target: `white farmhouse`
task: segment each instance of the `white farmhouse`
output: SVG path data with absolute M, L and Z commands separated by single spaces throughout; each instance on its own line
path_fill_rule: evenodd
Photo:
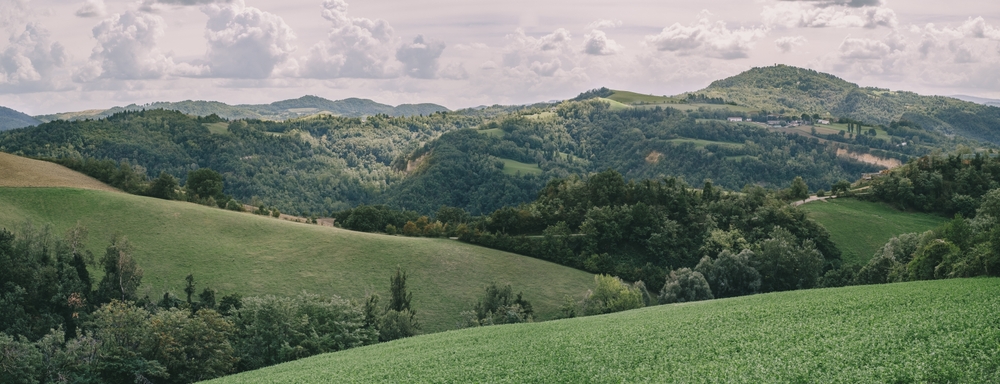
M 829 125 L 831 121 L 823 119 L 818 119 L 815 121 L 819 124 Z
M 742 122 L 743 120 L 743 118 L 741 117 L 728 117 L 728 121 L 731 122 Z

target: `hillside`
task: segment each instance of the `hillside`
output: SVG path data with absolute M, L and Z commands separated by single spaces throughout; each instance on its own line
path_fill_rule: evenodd
M 1000 108 L 963 101 L 955 98 L 939 96 L 923 96 L 912 92 L 862 87 L 831 75 L 812 70 L 782 65 L 754 68 L 732 77 L 715 81 L 706 88 L 695 93 L 721 98 L 725 101 L 775 114 L 798 115 L 803 113 L 854 119 L 865 123 L 888 125 L 894 121 L 905 120 L 916 124 L 925 130 L 947 134 L 955 134 L 974 139 L 1000 143 Z
M 469 309 L 489 281 L 508 282 L 532 303 L 540 319 L 552 319 L 567 296 L 580 297 L 594 282 L 591 274 L 531 258 L 474 246 L 447 239 L 409 238 L 362 233 L 210 208 L 198 205 L 102 191 L 58 188 L 0 188 L 0 227 L 10 228 L 28 219 L 39 224 L 51 223 L 56 233 L 63 233 L 78 223 L 89 229 L 88 249 L 100 256 L 113 234 L 123 234 L 134 244 L 136 261 L 146 272 L 140 292 L 157 298 L 167 290 L 181 294 L 185 276 L 193 273 L 200 287 L 212 287 L 223 295 L 228 293 L 293 295 L 303 291 L 358 299 L 370 292 L 387 293 L 390 277 L 398 265 L 410 275 L 407 286 L 413 293 L 413 305 L 426 331 L 432 332 L 455 328 L 461 317 L 459 312 Z
M 0 131 L 21 128 L 41 124 L 42 122 L 28 115 L 9 108 L 0 106 Z
M 812 382 L 839 383 L 872 382 L 995 382 L 1000 365 L 1000 331 L 995 316 L 1000 307 L 1000 278 L 979 278 L 798 291 L 653 307 L 614 314 L 541 323 L 479 328 L 422 336 L 318 356 L 218 379 L 210 383 L 421 382 Z
M 946 217 L 934 214 L 900 211 L 885 204 L 862 201 L 850 198 L 841 198 L 804 204 L 800 207 L 809 213 L 809 217 L 823 225 L 830 233 L 830 238 L 842 252 L 841 258 L 845 264 L 865 265 L 876 251 L 884 246 L 888 240 L 895 236 L 906 233 L 920 233 L 934 228 L 948 221 Z
M 45 161 L 35 160 L 0 152 L 0 187 L 65 187 L 98 190 L 115 192 L 117 190 L 91 177 L 79 173 L 57 164 Z
M 222 118 L 231 120 L 244 119 L 283 120 L 320 114 L 329 114 L 348 117 L 358 117 L 385 114 L 391 116 L 405 116 L 428 115 L 436 112 L 449 111 L 445 107 L 435 104 L 403 104 L 395 107 L 379 103 L 366 99 L 351 98 L 334 101 L 315 96 L 308 95 L 297 99 L 279 101 L 268 104 L 247 104 L 231 105 L 216 101 L 196 101 L 188 100 L 177 102 L 157 102 L 140 105 L 132 104 L 122 107 L 114 107 L 106 110 L 62 113 L 38 116 L 41 121 L 47 122 L 59 119 L 70 120 L 104 118 L 121 112 L 157 109 L 174 110 L 185 114 L 197 116 L 208 116 L 214 114 Z

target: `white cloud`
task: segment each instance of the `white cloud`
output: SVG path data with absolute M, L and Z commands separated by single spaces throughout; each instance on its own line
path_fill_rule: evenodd
M 770 6 L 764 7 L 761 16 L 765 24 L 772 27 L 781 26 L 792 28 L 821 28 L 825 27 L 846 28 L 856 27 L 873 28 L 882 26 L 893 28 L 898 24 L 897 17 L 894 11 L 886 7 L 878 7 L 866 6 L 857 9 L 843 6 L 818 6 L 812 2 L 783 2 Z
M 396 52 L 396 59 L 403 63 L 404 67 L 404 73 L 411 77 L 428 79 L 436 76 L 438 69 L 438 59 L 445 48 L 444 42 L 425 42 L 424 37 L 418 35 L 411 44 L 405 44 L 398 48 Z
M 624 23 L 620 20 L 614 20 L 602 19 L 593 22 L 588 25 L 587 29 L 609 29 L 619 27 Z
M 347 13 L 348 4 L 343 0 L 324 0 L 323 5 L 324 9 L 322 15 L 333 24 L 327 40 L 312 47 L 308 56 L 303 59 L 304 65 L 301 75 L 305 77 L 322 78 L 348 77 L 353 78 L 386 78 L 397 77 L 402 71 L 402 65 L 394 59 L 395 47 L 397 43 L 393 29 L 385 20 L 349 17 Z
M 101 17 L 105 16 L 106 12 L 106 8 L 105 4 L 103 0 L 86 0 L 75 13 L 76 16 L 81 17 Z
M 883 0 L 782 0 L 785 1 L 793 2 L 797 1 L 807 3 L 816 4 L 814 5 L 825 7 L 837 5 L 857 8 L 859 7 L 878 6 L 883 4 Z
M 163 77 L 175 67 L 173 60 L 162 53 L 156 48 L 157 40 L 164 35 L 164 20 L 159 16 L 133 11 L 128 11 L 123 14 L 115 14 L 93 28 L 93 36 L 98 40 L 98 46 L 93 49 L 90 64 L 78 70 L 74 78 L 78 81 L 90 81 L 98 77 L 118 79 L 151 79 Z
M 775 40 L 775 44 L 779 51 L 783 53 L 787 53 L 791 52 L 794 47 L 800 46 L 804 45 L 807 41 L 807 39 L 801 36 L 787 36 Z
M 210 74 L 214 77 L 237 78 L 265 78 L 271 75 L 275 67 L 286 61 L 295 49 L 295 36 L 292 30 L 279 16 L 251 7 L 245 7 L 243 0 L 238 0 L 231 4 L 225 5 L 214 4 L 203 7 L 202 11 L 210 17 L 207 23 L 206 38 L 208 42 L 208 51 L 206 55 Z
M 145 12 L 159 12 L 157 5 L 186 6 L 209 5 L 215 4 L 219 5 L 224 4 L 228 4 L 238 0 L 139 0 L 139 9 Z
M 594 29 L 591 33 L 584 36 L 584 47 L 583 52 L 590 55 L 612 55 L 622 50 L 622 47 L 613 40 L 607 38 L 606 34 L 602 31 Z
M 0 54 L 0 90 L 18 91 L 28 91 L 49 89 L 53 88 L 52 73 L 66 64 L 67 58 L 64 47 L 58 42 L 50 43 L 48 32 L 38 24 L 28 23 L 22 33 L 11 38 L 10 43 Z
M 893 52 L 892 48 L 887 44 L 881 41 L 864 38 L 846 38 L 839 47 L 839 56 L 844 59 L 865 60 L 872 60 L 883 59 Z
M 557 58 L 548 62 L 544 62 L 534 61 L 530 64 L 529 68 L 534 72 L 540 76 L 549 77 L 553 76 L 560 69 L 562 64 L 560 60 Z
M 535 61 L 546 62 L 552 58 L 571 53 L 570 43 L 573 38 L 568 30 L 559 28 L 547 35 L 537 38 L 526 35 L 523 29 L 518 28 L 513 34 L 506 35 L 508 42 L 503 51 L 503 66 L 512 68 L 531 63 Z
M 675 52 L 682 55 L 691 55 L 695 54 L 724 59 L 736 59 L 748 57 L 748 53 L 756 41 L 766 35 L 766 29 L 758 28 L 731 30 L 721 21 L 711 22 L 704 13 L 701 19 L 691 25 L 683 25 L 676 23 L 663 29 L 659 34 L 646 36 L 645 41 L 657 50 Z

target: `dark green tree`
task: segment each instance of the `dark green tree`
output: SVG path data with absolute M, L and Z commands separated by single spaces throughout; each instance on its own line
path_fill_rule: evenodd
M 131 243 L 123 236 L 116 236 L 107 248 L 105 254 L 100 261 L 104 271 L 104 276 L 98 286 L 96 296 L 99 302 L 106 303 L 112 300 L 133 301 L 137 299 L 136 291 L 141 284 L 143 272 L 132 256 L 133 250 Z
M 792 200 L 803 200 L 809 197 L 809 188 L 808 186 L 801 176 L 796 176 L 793 180 L 789 189 L 789 198 Z
M 196 170 L 188 172 L 185 188 L 189 198 L 195 201 L 207 199 L 211 197 L 217 201 L 225 201 L 223 191 L 223 179 L 221 174 L 209 168 L 201 168 Z
M 178 186 L 178 182 L 176 178 L 162 170 L 160 175 L 149 185 L 148 196 L 169 200 L 177 200 L 177 194 L 176 190 Z

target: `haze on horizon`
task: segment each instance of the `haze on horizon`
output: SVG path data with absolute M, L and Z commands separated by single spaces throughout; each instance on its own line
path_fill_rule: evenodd
M 571 97 L 584 90 L 602 86 L 665 96 L 699 89 L 714 81 L 752 68 L 780 63 L 828 72 L 860 85 L 943 95 L 961 94 L 1000 99 L 1000 5 L 971 0 L 937 1 L 830 0 L 682 1 L 626 0 L 615 2 L 583 1 L 509 1 L 472 4 L 456 0 L 403 1 L 397 0 L 0 0 L 0 97 L 0 104 L 32 115 L 157 101 L 214 100 L 229 103 L 265 103 L 310 94 L 332 99 L 363 97 L 389 104 L 432 102 L 454 109 L 486 104 L 517 104 Z

